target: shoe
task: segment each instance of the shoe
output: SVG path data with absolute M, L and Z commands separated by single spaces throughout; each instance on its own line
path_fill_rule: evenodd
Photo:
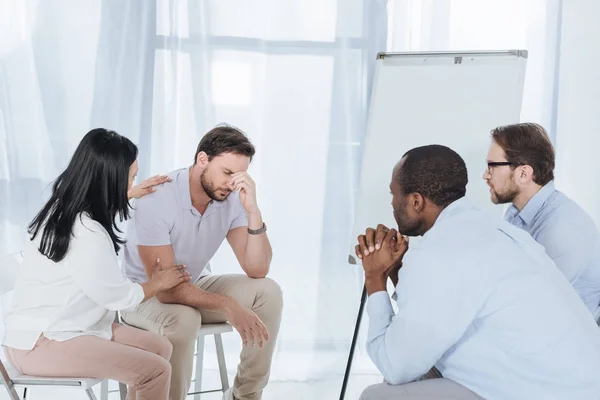
M 222 400 L 235 400 L 235 398 L 233 392 L 233 387 L 228 388 L 223 394 Z

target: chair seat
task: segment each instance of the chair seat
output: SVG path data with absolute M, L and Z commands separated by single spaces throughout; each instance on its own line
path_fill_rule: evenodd
M 225 322 L 224 323 L 202 324 L 198 332 L 198 336 L 214 335 L 222 333 L 231 332 L 233 328 L 229 323 Z
M 7 362 L 3 364 L 14 385 L 21 386 L 34 386 L 38 385 L 49 386 L 64 386 L 79 387 L 86 390 L 91 388 L 102 381 L 90 378 L 85 378 L 43 377 L 31 376 L 22 374 Z

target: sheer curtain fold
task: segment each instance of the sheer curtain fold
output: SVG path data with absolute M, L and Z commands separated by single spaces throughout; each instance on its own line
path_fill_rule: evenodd
M 600 60 L 594 50 L 600 43 L 600 31 L 595 17 L 600 13 L 600 4 L 593 0 L 570 1 L 560 0 L 491 0 L 483 2 L 478 0 L 389 0 L 389 11 L 388 49 L 398 51 L 437 50 L 486 50 L 520 48 L 529 50 L 521 120 L 541 123 L 547 130 L 556 147 L 557 163 L 555 172 L 557 187 L 575 200 L 600 224 L 600 210 L 597 199 L 599 193 L 595 184 L 598 169 L 592 161 L 586 161 L 583 168 L 580 160 L 593 160 L 600 123 L 598 115 L 600 86 L 597 66 Z
M 228 122 L 246 131 L 258 149 L 249 173 L 256 179 L 259 201 L 275 249 L 271 275 L 282 285 L 285 295 L 285 311 L 271 381 L 329 379 L 338 383 L 343 373 L 362 285 L 360 267 L 346 265 L 368 107 L 373 64 L 378 51 L 528 49 L 529 55 L 522 118 L 546 125 L 557 144 L 559 181 L 569 181 L 568 191 L 599 219 L 594 189 L 583 189 L 596 170 L 567 169 L 566 164 L 577 158 L 597 129 L 597 113 L 590 112 L 597 103 L 593 45 L 600 38 L 592 19 L 599 7 L 591 0 L 582 0 L 581 11 L 561 0 L 307 0 L 167 0 L 147 1 L 97 0 L 82 1 L 0 0 L 0 255 L 21 249 L 27 224 L 48 193 L 48 185 L 64 167 L 82 135 L 94 126 L 112 128 L 134 140 L 140 147 L 140 177 L 144 177 L 190 165 L 200 136 L 217 123 Z M 212 263 L 214 273 L 239 272 L 232 252 L 225 244 Z M 380 378 L 364 354 L 362 333 L 354 373 L 371 374 L 373 384 Z M 239 338 L 234 334 L 225 336 L 230 373 L 238 362 Z
M 284 288 L 286 306 L 271 380 L 338 379 L 343 372 L 362 284 L 359 268 L 347 265 L 352 218 L 375 53 L 386 49 L 386 2 L 382 0 L 319 0 L 261 1 L 221 0 L 93 1 L 62 0 L 58 2 L 1 0 L 17 22 L 10 27 L 10 44 L 0 46 L 0 193 L 3 203 L 0 212 L 0 255 L 19 250 L 25 238 L 25 227 L 48 193 L 48 185 L 64 167 L 83 133 L 97 126 L 113 129 L 131 138 L 140 148 L 140 178 L 190 165 L 200 137 L 217 123 L 228 122 L 244 130 L 256 145 L 258 153 L 249 171 L 257 183 L 259 201 L 275 251 L 271 275 Z M 213 273 L 241 272 L 230 249 L 225 244 L 212 261 Z M 235 333 L 224 338 L 232 372 L 238 360 L 239 337 Z
M 388 49 L 394 51 L 498 50 L 517 49 L 527 49 L 529 52 L 521 120 L 540 123 L 547 128 L 553 139 L 557 136 L 554 121 L 554 102 L 557 85 L 556 79 L 560 17 L 560 0 L 492 0 L 484 2 L 472 0 L 389 0 L 390 28 L 388 34 Z

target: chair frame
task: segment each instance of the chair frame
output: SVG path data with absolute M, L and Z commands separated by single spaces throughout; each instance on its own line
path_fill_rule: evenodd
M 24 386 L 24 391 L 23 400 L 27 399 L 27 388 L 33 386 L 47 386 L 74 387 L 82 388 L 82 382 L 77 380 L 77 378 L 64 379 L 58 378 L 50 380 L 42 380 L 26 376 L 15 379 L 11 379 L 8 374 L 8 373 L 1 360 L 0 361 L 0 374 L 1 378 L 0 381 L 6 388 L 10 400 L 21 400 L 21 399 L 16 390 L 16 386 Z M 84 390 L 89 400 L 98 400 L 93 391 L 93 387 L 90 387 Z
M 222 339 L 222 333 L 229 332 L 233 330 L 230 324 L 226 323 L 221 323 L 219 324 L 207 324 L 201 327 L 196 343 L 196 366 L 194 384 L 194 391 L 188 392 L 188 395 L 194 395 L 196 399 L 199 399 L 201 394 L 220 392 L 224 393 L 230 386 L 227 371 Z M 214 337 L 220 376 L 221 384 L 221 388 L 202 391 L 201 389 L 203 369 L 203 359 L 205 336 L 213 335 Z M 223 327 L 218 333 L 207 333 L 203 334 L 202 331 L 204 329 L 208 330 L 219 325 Z
M 233 327 L 227 322 L 222 323 L 206 324 L 201 325 L 196 341 L 196 351 L 195 355 L 196 361 L 196 366 L 194 382 L 194 391 L 188 392 L 188 396 L 193 395 L 195 399 L 199 399 L 201 394 L 220 392 L 224 393 L 230 387 L 227 370 L 222 339 L 222 334 L 233 331 Z M 205 337 L 210 335 L 214 336 L 216 350 L 221 383 L 221 388 L 202 391 L 201 388 L 203 369 L 203 360 Z M 108 384 L 103 382 L 101 393 L 101 399 L 106 400 L 109 393 L 115 392 L 113 391 L 108 391 Z M 121 400 L 125 400 L 126 389 L 123 391 L 124 384 L 120 384 Z M 128 326 L 133 326 L 128 324 L 120 318 L 119 323 Z

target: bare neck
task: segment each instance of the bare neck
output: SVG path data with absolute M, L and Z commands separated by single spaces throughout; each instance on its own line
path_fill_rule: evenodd
M 200 182 L 200 179 L 202 172 L 197 165 L 193 165 L 190 169 L 189 176 L 189 180 L 190 194 L 192 205 L 202 214 L 205 212 L 209 204 L 212 200 L 206 193 L 203 188 Z
M 533 183 L 532 184 L 522 188 L 519 193 L 513 200 L 513 204 L 520 212 L 527 204 L 543 187 L 537 184 Z

